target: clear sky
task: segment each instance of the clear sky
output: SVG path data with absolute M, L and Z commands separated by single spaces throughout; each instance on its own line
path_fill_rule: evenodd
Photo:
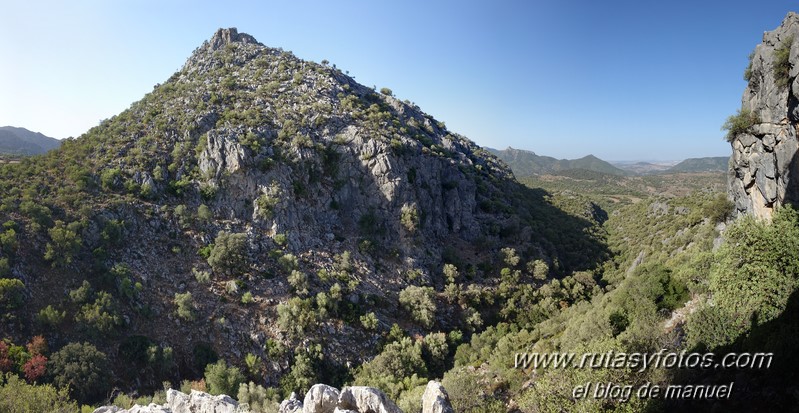
M 719 125 L 740 106 L 747 57 L 764 33 L 777 27 L 788 11 L 799 9 L 792 1 L 597 1 L 593 0 L 507 1 L 430 0 L 426 1 L 256 1 L 120 0 L 24 1 L 2 0 L 0 7 L 0 125 L 20 126 L 58 138 L 78 135 L 124 109 L 178 70 L 194 49 L 221 27 L 236 27 L 267 45 L 292 51 L 297 57 L 315 61 L 328 60 L 366 86 L 390 87 L 398 98 L 411 100 L 453 130 L 484 146 L 525 148 L 549 156 L 574 158 L 592 154 L 608 160 L 671 160 L 703 156 L 725 156 L 731 153 Z

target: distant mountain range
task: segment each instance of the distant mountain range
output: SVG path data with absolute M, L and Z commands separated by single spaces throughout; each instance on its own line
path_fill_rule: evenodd
M 485 148 L 490 152 L 502 160 L 509 165 L 516 176 L 521 177 L 534 175 L 555 174 L 566 170 L 581 169 L 621 176 L 628 175 L 628 172 L 618 168 L 609 163 L 594 156 L 590 155 L 577 159 L 557 159 L 552 157 L 539 155 L 531 151 L 516 149 L 509 147 L 507 149 L 501 150 Z
M 61 143 L 58 139 L 52 138 L 36 132 L 33 132 L 24 128 L 6 126 L 0 128 L 0 154 L 18 156 L 25 156 L 42 154 L 56 148 L 60 147 Z
M 593 155 L 588 155 L 578 159 L 560 159 L 536 154 L 535 152 L 508 147 L 507 149 L 501 150 L 485 148 L 490 152 L 509 165 L 517 178 L 536 175 L 574 175 L 576 171 L 583 170 L 618 176 L 633 175 L 644 175 L 662 173 L 695 172 L 722 172 L 727 171 L 728 157 L 716 157 L 690 158 L 680 162 L 676 161 L 656 162 L 630 161 L 607 162 Z

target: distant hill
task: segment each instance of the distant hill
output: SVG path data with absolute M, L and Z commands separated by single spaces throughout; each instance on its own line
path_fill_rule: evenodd
M 668 169 L 667 172 L 722 172 L 726 171 L 728 167 L 729 157 L 705 157 L 701 158 L 689 158 Z
M 43 154 L 53 149 L 60 147 L 61 143 L 58 139 L 51 138 L 40 133 L 30 131 L 26 129 L 16 127 L 6 126 L 0 128 L 0 154 L 23 156 Z
M 678 163 L 677 161 L 652 162 L 640 161 L 613 161 L 612 165 L 633 174 L 641 175 L 645 175 L 658 173 L 662 173 L 667 171 Z
M 531 151 L 509 148 L 502 150 L 487 148 L 488 151 L 501 159 L 510 166 L 516 177 L 522 177 L 534 175 L 555 174 L 565 171 L 570 170 L 580 169 L 614 175 L 621 176 L 627 175 L 627 172 L 612 165 L 592 155 L 588 155 L 578 159 L 558 159 L 551 157 L 538 155 Z

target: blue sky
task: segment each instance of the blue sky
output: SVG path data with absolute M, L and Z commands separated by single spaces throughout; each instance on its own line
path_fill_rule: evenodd
M 119 113 L 181 67 L 192 51 L 221 27 L 236 27 L 269 46 L 283 48 L 306 60 L 329 60 L 367 86 L 390 87 L 398 98 L 411 100 L 453 130 L 484 146 L 520 148 L 551 156 L 573 158 L 591 154 L 610 160 L 670 160 L 704 156 L 725 156 L 731 153 L 719 125 L 739 107 L 745 83 L 741 78 L 749 53 L 761 40 L 763 32 L 776 28 L 789 10 L 797 10 L 795 2 L 681 1 L 447 1 L 249 1 L 95 1 L 9 2 L 0 6 L 4 22 L 0 27 L 0 125 L 21 126 L 59 138 L 79 135 L 103 119 Z

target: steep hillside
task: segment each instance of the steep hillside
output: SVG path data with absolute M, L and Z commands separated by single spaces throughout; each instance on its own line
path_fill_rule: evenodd
M 681 172 L 726 172 L 728 167 L 729 159 L 728 157 L 705 157 L 703 158 L 692 158 L 686 159 L 665 171 L 668 173 Z
M 250 36 L 225 28 L 195 50 L 183 68 L 125 111 L 44 156 L 0 167 L 1 276 L 3 314 L 0 335 L 19 345 L 41 333 L 54 351 L 96 354 L 92 349 L 67 343 L 89 342 L 112 362 L 100 381 L 74 380 L 73 396 L 87 402 L 107 397 L 110 386 L 142 390 L 159 388 L 162 381 L 201 377 L 206 365 L 220 358 L 241 367 L 259 384 L 304 392 L 315 379 L 336 385 L 352 377 L 355 368 L 386 346 L 427 336 L 438 343 L 436 371 L 417 370 L 419 378 L 441 373 L 460 341 L 499 319 L 508 298 L 494 298 L 494 291 L 594 268 L 607 254 L 602 231 L 590 217 L 569 214 L 552 205 L 546 192 L 521 186 L 501 161 L 407 102 L 360 85 L 333 66 L 300 60 L 288 52 L 263 46 Z M 531 264 L 541 279 L 533 281 L 531 272 L 515 274 L 510 285 L 498 269 L 510 255 L 517 265 Z M 64 381 L 63 373 L 51 373 L 56 384 Z
M 61 142 L 56 139 L 48 137 L 40 133 L 32 132 L 26 129 L 6 126 L 0 128 L 0 155 L 13 155 L 17 156 L 36 155 L 45 153 L 60 146 Z
M 509 165 L 513 172 L 518 177 L 524 177 L 534 175 L 553 174 L 572 169 L 581 169 L 614 175 L 622 176 L 628 173 L 592 155 L 588 155 L 582 158 L 570 160 L 566 159 L 558 159 L 551 157 L 538 155 L 531 151 L 515 149 L 510 147 L 504 150 L 486 149 L 490 152 L 495 155 Z

